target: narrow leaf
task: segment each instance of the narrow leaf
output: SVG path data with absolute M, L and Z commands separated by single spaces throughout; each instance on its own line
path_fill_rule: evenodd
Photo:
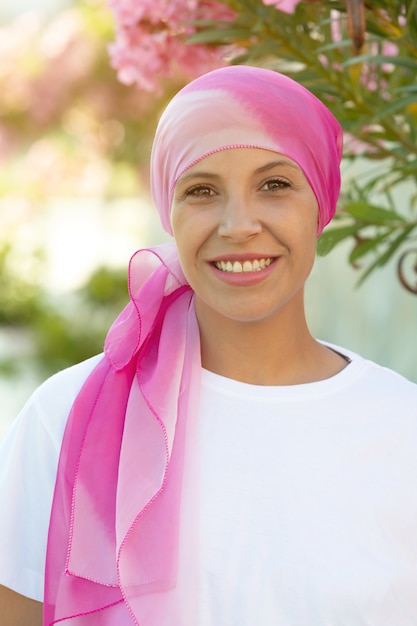
M 398 87 L 395 91 L 395 93 L 411 92 L 416 93 L 417 93 L 417 85 L 415 84 L 411 85 L 406 85 Z
M 376 248 L 391 234 L 392 230 L 387 230 L 386 232 L 374 238 L 362 241 L 355 246 L 349 257 L 350 263 L 354 264 L 358 260 Z
M 366 270 L 361 276 L 357 284 L 359 287 L 364 281 L 376 268 L 384 266 L 391 258 L 401 245 L 407 238 L 416 225 L 414 224 L 404 229 L 401 233 L 391 244 L 388 249 L 373 262 Z
M 373 118 L 374 120 L 379 119 L 387 115 L 390 115 L 399 110 L 405 108 L 409 105 L 417 102 L 417 92 L 414 94 L 397 100 L 393 102 L 389 105 L 383 108 L 375 114 Z
M 405 220 L 401 215 L 396 212 L 380 207 L 368 204 L 367 202 L 352 202 L 343 208 L 345 211 L 354 217 L 366 223 L 376 225 L 390 225 L 393 223 L 404 222 Z
M 322 54 L 329 51 L 334 50 L 336 50 L 342 48 L 349 48 L 353 45 L 351 39 L 347 39 L 341 41 L 329 43 L 319 47 L 316 49 L 317 54 Z
M 389 64 L 401 66 L 405 67 L 410 68 L 414 71 L 417 71 L 417 62 L 413 60 L 406 57 L 391 56 L 385 55 L 379 55 L 365 54 L 367 55 L 362 55 L 351 58 L 343 62 L 343 66 L 347 67 L 348 66 L 363 62 L 367 62 L 380 65 L 385 64 Z
M 188 44 L 204 43 L 205 44 L 212 44 L 236 41 L 250 37 L 251 31 L 233 28 L 218 28 L 220 29 L 207 30 L 198 32 L 187 39 Z
M 321 235 L 317 242 L 317 254 L 320 256 L 325 256 L 340 242 L 356 233 L 360 228 L 356 225 L 350 225 L 348 226 L 338 227 L 334 227 L 324 231 Z

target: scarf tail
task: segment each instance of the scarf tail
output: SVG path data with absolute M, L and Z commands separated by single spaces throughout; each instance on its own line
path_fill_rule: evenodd
M 141 289 L 115 323 L 115 331 L 110 330 L 106 354 L 86 380 L 73 405 L 65 431 L 58 467 L 48 540 L 45 581 L 44 626 L 65 622 L 77 626 L 132 626 L 195 626 L 195 596 L 190 587 L 196 580 L 195 468 L 196 418 L 200 375 L 201 368 L 198 330 L 190 287 L 172 278 L 178 266 L 170 248 L 170 262 L 158 250 L 160 265 L 141 285 L 147 297 L 145 307 L 141 307 Z M 151 294 L 156 294 L 154 302 L 148 302 Z M 143 327 L 148 331 L 141 336 Z
M 120 412 L 118 418 L 113 420 L 113 435 L 121 434 L 123 427 L 125 399 L 130 388 L 134 372 L 132 366 L 120 372 L 114 372 L 107 359 L 103 357 L 86 381 L 75 401 L 70 413 L 65 431 L 60 455 L 49 529 L 45 577 L 44 626 L 49 626 L 72 616 L 79 621 L 80 615 L 88 615 L 124 601 L 115 579 L 104 587 L 96 581 L 71 575 L 68 566 L 72 538 L 74 515 L 74 487 L 78 481 L 81 462 L 81 452 L 86 442 L 88 430 L 111 396 L 113 406 L 118 400 Z M 118 451 L 115 447 L 112 469 L 118 460 Z M 86 560 L 91 552 L 96 555 L 97 551 L 86 549 L 85 556 Z M 114 537 L 109 540 L 115 543 Z M 99 505 L 97 497 L 95 502 Z

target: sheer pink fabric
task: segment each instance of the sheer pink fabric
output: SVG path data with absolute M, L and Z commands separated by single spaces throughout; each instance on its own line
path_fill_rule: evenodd
M 105 356 L 86 381 L 72 408 L 62 447 L 49 534 L 44 611 L 44 623 L 50 625 L 69 619 L 71 624 L 99 624 L 103 626 L 193 624 L 186 614 L 193 613 L 196 578 L 186 581 L 186 573 L 195 570 L 197 513 L 192 506 L 197 472 L 190 455 L 196 446 L 186 445 L 187 438 L 195 441 L 194 427 L 198 408 L 200 361 L 198 330 L 193 309 L 192 292 L 186 283 L 177 260 L 175 245 L 166 245 L 136 253 L 129 268 L 131 301 L 113 325 L 106 340 Z M 180 511 L 184 520 L 180 526 Z
M 196 626 L 196 606 L 198 575 L 198 535 L 196 437 L 201 367 L 198 328 L 193 306 L 193 294 L 182 273 L 174 244 L 137 252 L 129 267 L 130 302 L 111 328 L 105 342 L 105 356 L 86 381 L 73 406 L 68 421 L 61 450 L 48 541 L 45 583 L 44 622 L 46 626 L 63 622 L 79 626 Z M 341 131 L 338 122 L 313 95 L 293 81 L 274 72 L 241 66 L 216 70 L 197 79 L 175 96 L 163 115 L 157 131 L 151 161 L 152 192 L 164 226 L 170 233 L 170 206 L 175 183 L 185 170 L 212 152 L 238 146 L 263 148 L 286 154 L 301 166 L 319 202 L 319 232 L 334 214 L 340 183 Z

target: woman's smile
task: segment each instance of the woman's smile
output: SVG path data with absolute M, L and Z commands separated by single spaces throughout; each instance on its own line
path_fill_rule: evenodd
M 223 272 L 236 273 L 234 274 L 259 272 L 270 266 L 275 259 L 271 257 L 260 257 L 253 260 L 248 259 L 242 260 L 224 260 L 214 261 L 213 264 L 217 269 Z
M 243 287 L 255 286 L 264 282 L 269 276 L 274 269 L 274 266 L 279 262 L 279 257 L 260 257 L 252 260 L 247 259 L 243 260 L 227 260 L 217 261 L 210 264 L 211 268 L 217 279 L 230 286 Z

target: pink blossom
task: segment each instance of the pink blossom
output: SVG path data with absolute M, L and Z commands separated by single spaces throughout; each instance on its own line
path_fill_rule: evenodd
M 299 0 L 262 0 L 264 5 L 269 6 L 275 6 L 275 8 L 289 14 L 293 13 L 297 4 L 301 1 Z
M 345 156 L 363 156 L 378 153 L 378 146 L 371 143 L 366 140 L 367 135 L 369 135 L 376 129 L 369 126 L 362 129 L 360 136 L 353 135 L 346 132 L 344 135 Z M 377 141 L 376 144 L 381 143 Z
M 204 0 L 143 0 L 139 3 L 135 0 L 110 0 L 110 6 L 114 13 L 116 24 L 116 35 L 115 42 L 109 46 L 112 66 L 117 70 L 120 82 L 127 84 L 138 84 L 143 90 L 161 92 L 161 79 L 171 78 L 179 72 L 192 77 L 225 64 L 222 57 L 223 50 L 203 45 L 187 45 L 186 40 L 195 33 L 195 28 L 190 22 L 197 19 L 207 19 L 219 21 L 231 21 L 235 14 L 226 6 L 219 2 Z
M 382 99 L 387 100 L 391 99 L 391 94 L 389 93 L 387 80 L 384 75 L 392 73 L 396 65 L 389 63 L 384 63 L 380 65 L 380 69 L 384 73 L 381 75 L 378 68 L 375 64 L 367 62 L 363 64 L 362 68 L 361 83 L 370 91 L 374 92 L 378 91 Z M 390 42 L 383 42 L 381 43 L 374 41 L 369 44 L 367 52 L 370 54 L 375 55 L 381 54 L 385 56 L 396 56 L 398 53 L 398 47 L 394 44 Z
M 338 11 L 333 9 L 330 11 L 331 27 L 331 35 L 333 42 L 337 43 L 341 42 L 343 38 L 341 24 L 341 18 L 342 20 L 341 13 Z
M 397 56 L 399 51 L 397 45 L 389 41 L 383 41 L 381 48 L 381 54 L 384 56 Z M 382 70 L 388 73 L 393 71 L 395 67 L 392 63 L 386 63 L 381 65 Z

